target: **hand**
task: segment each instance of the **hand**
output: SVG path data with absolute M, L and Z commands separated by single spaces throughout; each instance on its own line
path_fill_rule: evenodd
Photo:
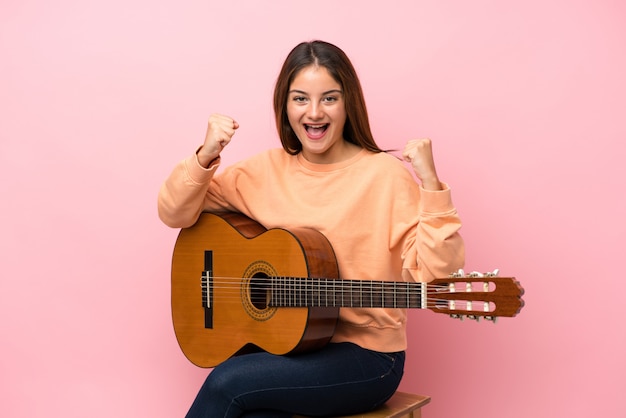
M 199 163 L 204 167 L 208 167 L 210 163 L 218 157 L 223 149 L 229 144 L 235 132 L 240 126 L 235 120 L 227 116 L 216 114 L 212 114 L 209 118 L 207 130 L 204 143 L 197 153 Z
M 443 190 L 436 172 L 432 149 L 432 141 L 427 138 L 408 141 L 402 154 L 403 159 L 411 164 L 416 175 L 422 184 L 422 187 L 427 190 Z

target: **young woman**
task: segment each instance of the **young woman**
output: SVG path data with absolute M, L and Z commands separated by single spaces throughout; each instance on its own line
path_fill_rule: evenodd
M 221 153 L 233 139 L 239 124 L 228 116 L 214 114 L 210 116 L 204 144 L 192 155 L 178 164 L 160 190 L 158 204 L 160 218 L 167 225 L 180 228 L 193 225 L 203 211 L 217 212 L 232 211 L 243 213 L 268 228 L 311 227 L 323 233 L 333 246 L 342 279 L 405 281 L 429 281 L 436 277 L 445 277 L 464 265 L 464 244 L 458 232 L 461 223 L 451 199 L 450 188 L 437 177 L 430 139 L 409 140 L 401 155 L 412 167 L 419 181 L 415 181 L 400 160 L 381 150 L 373 139 L 360 83 L 351 62 L 341 49 L 325 41 L 299 43 L 286 58 L 275 87 L 274 108 L 282 148 L 268 150 L 217 172 Z M 288 417 L 294 414 L 325 416 L 352 414 L 374 409 L 389 399 L 399 385 L 403 372 L 406 344 L 406 313 L 404 309 L 372 308 L 341 308 L 339 322 L 330 344 L 315 352 L 283 356 L 261 353 L 236 356 L 222 363 L 210 373 L 186 417 Z

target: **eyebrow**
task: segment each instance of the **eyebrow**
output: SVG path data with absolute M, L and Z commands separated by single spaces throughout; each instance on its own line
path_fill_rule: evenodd
M 339 93 L 339 94 L 343 94 L 343 91 L 339 89 L 334 89 L 322 93 L 322 95 L 334 94 Z M 291 90 L 287 93 L 291 94 L 295 93 L 297 94 L 308 95 L 308 93 L 304 91 L 295 89 L 293 90 Z

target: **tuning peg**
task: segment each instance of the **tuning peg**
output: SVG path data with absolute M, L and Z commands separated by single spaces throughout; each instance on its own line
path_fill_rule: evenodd
M 458 319 L 462 321 L 464 320 L 464 315 L 456 314 L 450 314 L 450 317 L 456 319 Z
M 497 317 L 495 316 L 485 316 L 484 319 L 493 322 L 495 324 L 497 320 Z
M 476 320 L 474 321 L 478 322 L 480 321 L 480 316 L 474 315 L 468 315 L 468 318 L 472 320 Z

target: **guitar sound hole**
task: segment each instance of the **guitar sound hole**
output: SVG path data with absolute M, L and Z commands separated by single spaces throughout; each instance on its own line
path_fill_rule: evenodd
M 267 309 L 270 298 L 270 289 L 268 277 L 265 273 L 257 273 L 253 275 L 250 281 L 250 301 L 255 308 L 259 310 L 263 310 Z

